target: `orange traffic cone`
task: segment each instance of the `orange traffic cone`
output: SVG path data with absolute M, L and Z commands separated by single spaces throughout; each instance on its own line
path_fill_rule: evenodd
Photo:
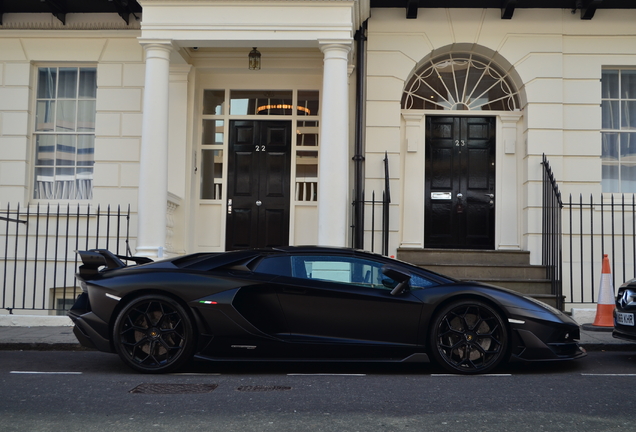
M 611 270 L 608 255 L 604 253 L 603 260 L 602 271 L 600 289 L 598 299 L 596 316 L 593 325 L 603 327 L 614 327 L 613 312 L 615 308 L 615 295 L 611 277 Z

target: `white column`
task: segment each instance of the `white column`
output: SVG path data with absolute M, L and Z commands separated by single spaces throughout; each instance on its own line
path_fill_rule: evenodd
M 145 87 L 144 91 L 139 191 L 138 208 L 138 224 L 137 255 L 155 258 L 162 257 L 166 239 L 168 170 L 169 75 L 171 46 L 169 42 L 144 44 L 146 55 Z
M 347 217 L 349 206 L 349 144 L 348 140 L 349 134 L 348 122 L 349 116 L 348 101 L 349 97 L 348 84 L 348 54 L 351 48 L 349 44 L 332 43 L 320 46 L 324 56 L 324 66 L 321 110 L 319 167 L 318 186 L 318 244 L 328 246 L 346 246 L 347 240 Z
M 181 255 L 186 252 L 186 225 L 184 209 L 182 203 L 186 196 L 186 179 L 190 179 L 190 174 L 187 168 L 187 159 L 189 138 L 188 133 L 189 127 L 188 122 L 189 76 L 192 66 L 188 64 L 175 65 L 174 58 L 170 68 L 169 100 L 168 153 L 168 182 L 167 227 L 164 255 L 170 256 Z

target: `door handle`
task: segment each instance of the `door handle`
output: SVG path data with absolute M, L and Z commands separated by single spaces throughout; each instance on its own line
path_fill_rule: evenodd
M 455 208 L 456 212 L 459 214 L 463 213 L 464 209 L 463 200 L 463 195 L 462 193 L 458 193 L 456 194 L 457 200 Z
M 262 204 L 263 203 L 259 200 L 256 201 L 256 206 L 261 206 Z
M 232 214 L 232 199 L 228 199 L 228 203 L 227 210 L 228 214 Z
M 491 209 L 494 208 L 494 194 L 483 194 L 490 199 L 489 204 Z

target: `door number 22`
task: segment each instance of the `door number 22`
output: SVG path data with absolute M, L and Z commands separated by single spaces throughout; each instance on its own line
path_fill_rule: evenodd
M 259 152 L 260 151 L 266 151 L 266 146 L 264 145 L 255 145 L 255 151 Z

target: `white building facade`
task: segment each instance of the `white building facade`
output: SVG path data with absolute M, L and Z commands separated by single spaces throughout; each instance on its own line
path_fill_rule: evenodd
M 389 255 L 400 249 L 449 248 L 529 251 L 532 264 L 541 264 L 542 154 L 548 157 L 564 194 L 634 193 L 636 139 L 636 6 L 587 11 L 564 9 L 419 8 L 390 7 L 367 0 L 218 1 L 139 0 L 144 12 L 126 22 L 116 13 L 68 13 L 64 18 L 42 13 L 4 13 L 0 31 L 0 200 L 25 206 L 52 203 L 69 206 L 130 204 L 133 214 L 132 245 L 137 254 L 153 258 L 195 252 L 293 244 L 351 245 L 352 203 L 356 189 L 381 191 L 385 182 L 383 158 L 388 154 L 391 192 Z M 363 137 L 364 184 L 354 182 L 354 156 L 361 129 Z M 260 53 L 260 70 L 249 70 L 248 55 L 254 49 Z M 365 221 L 365 247 L 371 239 L 370 221 Z M 362 82 L 355 83 L 358 69 L 365 71 Z M 364 95 L 360 108 L 356 94 Z

